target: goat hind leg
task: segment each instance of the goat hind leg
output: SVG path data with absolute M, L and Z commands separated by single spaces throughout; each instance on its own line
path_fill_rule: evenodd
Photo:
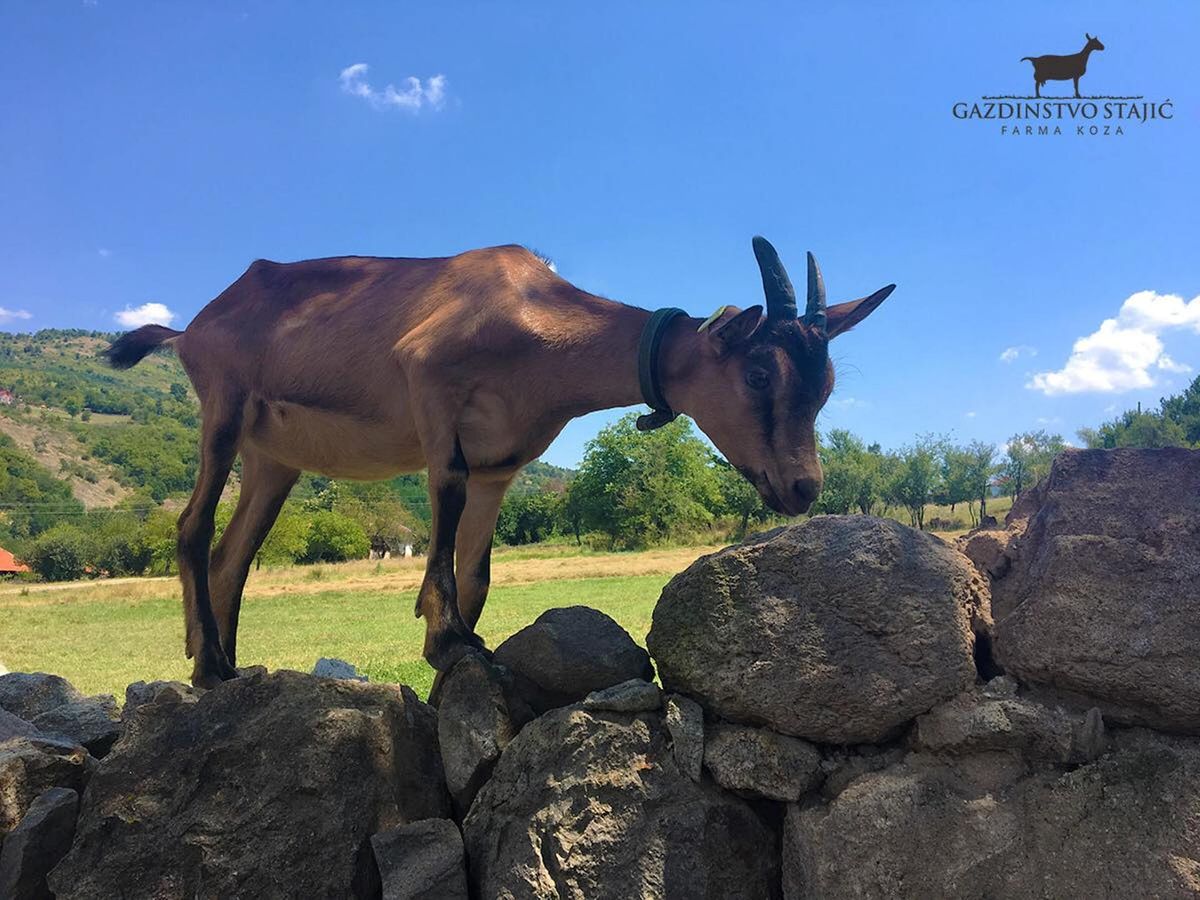
M 237 628 L 243 590 L 253 560 L 273 526 L 289 493 L 299 476 L 300 472 L 247 447 L 242 452 L 243 465 L 241 491 L 234 514 L 211 555 L 210 567 L 211 599 L 223 649 L 230 664 L 236 667 L 236 650 Z
M 447 671 L 470 649 L 483 649 L 483 643 L 464 622 L 458 608 L 454 565 L 456 534 L 466 505 L 468 471 L 461 447 L 456 437 L 448 465 L 430 468 L 429 483 L 432 511 L 431 540 L 424 579 L 418 594 L 417 615 L 426 618 L 425 658 L 437 671 Z
M 211 604 L 209 584 L 210 548 L 215 529 L 214 519 L 216 508 L 236 456 L 242 418 L 240 401 L 232 401 L 206 409 L 202 428 L 200 462 L 196 485 L 191 498 L 179 520 L 177 557 L 184 601 L 187 655 L 195 660 L 191 682 L 198 687 L 212 687 L 237 675 L 222 649 L 220 635 Z

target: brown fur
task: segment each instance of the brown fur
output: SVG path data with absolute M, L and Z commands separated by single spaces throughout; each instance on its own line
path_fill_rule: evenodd
M 130 366 L 161 342 L 173 344 L 202 402 L 202 462 L 194 495 L 179 523 L 179 565 L 184 589 L 188 655 L 194 657 L 193 683 L 207 686 L 235 675 L 237 611 L 249 566 L 301 469 L 349 479 L 378 479 L 427 467 L 434 522 L 425 577 L 418 596 L 418 614 L 427 618 L 426 657 L 444 671 L 470 646 L 481 646 L 473 631 L 486 599 L 492 533 L 504 491 L 520 468 L 542 453 L 570 419 L 591 411 L 640 403 L 635 352 L 649 313 L 577 290 L 524 248 L 506 245 L 441 259 L 331 258 L 287 264 L 258 261 L 198 315 L 183 334 L 153 325 L 125 336 L 113 347 L 113 359 Z M 824 341 L 798 322 L 763 324 L 757 307 L 742 314 L 732 309 L 703 334 L 696 319 L 679 318 L 668 328 L 660 363 L 664 394 L 674 409 L 689 415 L 778 511 L 798 515 L 814 499 L 822 484 L 812 421 L 834 385 Z M 233 521 L 209 559 L 213 511 L 238 452 L 244 461 L 242 494 Z M 872 298 L 829 308 L 829 336 L 853 326 L 878 305 Z M 765 392 L 746 383 L 750 364 L 770 371 Z

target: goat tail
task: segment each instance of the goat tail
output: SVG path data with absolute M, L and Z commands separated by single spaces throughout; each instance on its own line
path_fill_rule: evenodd
M 130 369 L 159 346 L 172 341 L 184 333 L 161 325 L 149 324 L 141 327 L 118 338 L 105 353 L 110 365 L 117 369 Z

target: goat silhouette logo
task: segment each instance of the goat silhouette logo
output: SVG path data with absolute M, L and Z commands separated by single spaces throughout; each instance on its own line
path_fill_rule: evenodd
M 1022 57 L 1022 61 L 1030 61 L 1033 65 L 1033 73 L 1035 84 L 1035 96 L 1040 99 L 1040 88 L 1048 81 L 1061 81 L 1072 80 L 1074 84 L 1074 97 L 1080 100 L 1079 80 L 1086 72 L 1090 54 L 1095 51 L 1102 51 L 1106 48 L 1099 39 L 1085 33 L 1087 42 L 1081 51 L 1068 55 L 1046 55 L 1035 57 Z
M 1031 63 L 1034 86 L 1033 94 L 982 95 L 977 101 L 961 101 L 953 104 L 952 113 L 956 119 L 1000 122 L 1000 135 L 1057 136 L 1067 134 L 1079 136 L 1123 136 L 1131 125 L 1173 119 L 1173 104 L 1171 100 L 1149 101 L 1142 95 L 1121 96 L 1112 94 L 1084 95 L 1080 93 L 1080 80 L 1086 75 L 1094 53 L 1105 51 L 1106 45 L 1097 37 L 1085 31 L 1083 48 L 1077 52 L 1065 55 L 1051 54 L 1020 57 L 1021 65 Z M 1044 95 L 1041 90 L 1050 82 L 1072 82 L 1073 95 Z M 1098 67 L 1099 79 L 1104 80 L 1106 67 Z

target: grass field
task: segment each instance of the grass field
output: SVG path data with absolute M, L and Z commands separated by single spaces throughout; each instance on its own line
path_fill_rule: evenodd
M 397 560 L 266 570 L 252 574 L 246 590 L 239 631 L 239 664 L 308 671 L 321 655 L 347 659 L 376 681 L 406 682 L 425 697 L 433 675 L 421 656 L 425 622 L 414 618 L 413 609 L 424 560 Z M 168 578 L 143 578 L 83 583 L 0 587 L 0 662 L 11 671 L 45 671 L 63 675 L 84 693 L 112 693 L 122 700 L 125 686 L 132 681 L 160 679 L 187 680 L 192 665 L 183 655 L 183 626 L 178 582 Z M 478 630 L 492 648 L 548 608 L 580 604 L 593 606 L 614 617 L 640 644 L 649 629 L 652 610 L 663 585 L 700 555 L 716 548 L 681 548 L 617 554 L 584 554 L 567 547 L 531 548 L 497 552 L 493 565 L 493 588 Z

